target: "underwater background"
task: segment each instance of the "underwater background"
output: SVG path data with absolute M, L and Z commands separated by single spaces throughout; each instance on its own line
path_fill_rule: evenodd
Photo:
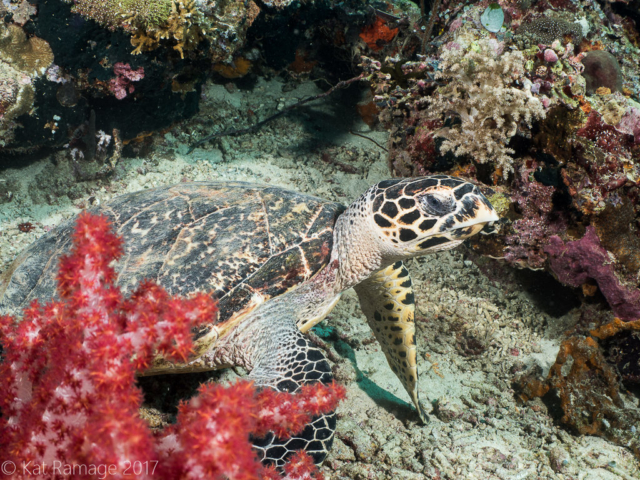
M 76 213 L 127 192 L 198 180 L 247 181 L 272 184 L 348 204 L 373 184 L 388 178 L 445 173 L 477 182 L 502 218 L 494 235 L 477 235 L 456 250 L 406 261 L 414 281 L 421 395 L 429 403 L 430 423 L 421 425 L 400 382 L 389 368 L 351 290 L 314 333 L 329 345 L 335 378 L 347 386 L 347 399 L 339 405 L 336 441 L 321 470 L 330 479 L 638 479 L 640 468 L 640 2 L 597 0 L 408 1 L 175 0 L 127 1 L 2 0 L 0 32 L 0 275 L 27 245 Z M 215 373 L 216 380 L 233 379 L 235 371 Z

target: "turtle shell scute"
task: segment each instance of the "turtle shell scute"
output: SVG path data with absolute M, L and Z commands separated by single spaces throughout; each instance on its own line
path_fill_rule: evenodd
M 194 332 L 196 338 L 207 334 L 213 326 L 224 322 L 247 307 L 256 295 L 266 300 L 281 294 L 313 276 L 327 264 L 332 248 L 334 223 L 345 208 L 339 204 L 279 188 L 245 183 L 193 182 L 127 194 L 91 210 L 109 217 L 119 235 L 124 237 L 126 252 L 116 264 L 117 282 L 125 292 L 130 292 L 143 279 L 154 280 L 172 294 L 187 295 L 196 291 L 210 291 L 219 301 L 220 313 L 217 321 Z M 73 220 L 57 227 L 29 246 L 10 269 L 12 273 L 9 277 L 0 279 L 0 313 L 17 313 L 35 298 L 45 301 L 55 296 L 56 276 L 59 256 L 70 250 Z

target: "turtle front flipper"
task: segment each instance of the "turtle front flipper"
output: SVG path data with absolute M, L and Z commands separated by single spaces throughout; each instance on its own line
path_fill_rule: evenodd
M 333 379 L 330 366 L 322 351 L 300 332 L 293 321 L 287 321 L 276 317 L 274 322 L 279 324 L 268 337 L 257 334 L 261 344 L 254 351 L 259 352 L 249 376 L 258 387 L 272 388 L 278 391 L 297 392 L 302 385 L 317 382 L 330 383 Z M 284 465 L 291 454 L 302 449 L 311 456 L 316 464 L 320 465 L 327 455 L 332 445 L 336 426 L 335 412 L 313 418 L 302 432 L 287 439 L 280 439 L 272 433 L 263 438 L 252 438 L 252 442 L 262 462 L 280 467 Z
M 380 344 L 390 366 L 405 388 L 418 411 L 421 421 L 426 422 L 427 416 L 418 397 L 417 384 L 418 373 L 417 368 L 417 351 L 415 343 L 415 326 L 414 319 L 415 303 L 411 279 L 405 266 L 400 261 L 379 271 L 361 283 L 354 287 L 360 301 L 361 307 L 376 338 Z

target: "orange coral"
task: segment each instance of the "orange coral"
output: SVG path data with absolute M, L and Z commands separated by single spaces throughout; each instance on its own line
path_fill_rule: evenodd
M 374 100 L 372 93 L 368 92 L 365 99 L 358 103 L 356 107 L 359 115 L 366 124 L 371 127 L 377 123 L 379 111 Z
M 579 96 L 580 107 L 582 111 L 586 114 L 590 113 L 592 109 L 591 104 L 587 101 L 585 100 L 583 96 Z
M 582 52 L 586 52 L 596 50 L 604 50 L 604 46 L 601 41 L 597 41 L 593 42 L 593 43 L 585 39 L 583 39 L 580 45 L 579 50 Z
M 382 49 L 384 45 L 392 40 L 398 34 L 398 28 L 390 29 L 382 18 L 376 17 L 375 22 L 371 25 L 365 26 L 362 30 L 359 36 L 367 43 L 368 47 L 374 51 L 378 51 Z
M 213 65 L 213 70 L 225 78 L 229 79 L 233 79 L 242 77 L 248 73 L 252 65 L 250 61 L 243 57 L 240 57 L 234 60 L 233 64 L 217 63 Z
M 562 342 L 556 361 L 549 374 L 548 381 L 551 387 L 558 391 L 562 409 L 564 413 L 562 421 L 576 429 L 581 434 L 602 435 L 606 429 L 604 420 L 607 416 L 610 423 L 615 423 L 616 411 L 624 406 L 619 394 L 619 382 L 615 370 L 607 364 L 596 341 L 590 337 L 583 338 L 572 337 Z
M 297 74 L 301 74 L 310 73 L 314 67 L 318 62 L 316 61 L 308 61 L 309 53 L 301 49 L 297 49 L 295 53 L 295 59 L 288 67 L 289 70 Z
M 616 317 L 613 321 L 601 326 L 596 329 L 590 331 L 591 335 L 602 340 L 610 337 L 622 331 L 640 331 L 640 319 L 634 321 L 626 322 Z
M 541 381 L 530 375 L 519 379 L 516 384 L 521 400 L 526 401 L 535 397 L 543 397 L 552 401 L 558 401 L 562 413 L 561 422 L 580 434 L 597 435 L 629 448 L 640 458 L 640 443 L 634 436 L 632 426 L 640 423 L 640 415 L 637 410 L 626 408 L 621 398 L 619 377 L 615 369 L 607 363 L 597 341 L 591 337 L 572 336 L 562 342 L 555 364 L 551 367 L 548 377 Z M 622 330 L 640 329 L 640 321 L 632 322 L 624 322 L 616 320 L 591 332 L 596 337 L 605 338 Z

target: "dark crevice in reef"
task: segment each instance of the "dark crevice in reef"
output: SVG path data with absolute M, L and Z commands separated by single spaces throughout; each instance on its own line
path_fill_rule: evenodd
M 515 270 L 515 275 L 517 279 L 522 285 L 533 302 L 542 310 L 547 314 L 553 317 L 561 317 L 573 309 L 581 306 L 581 299 L 576 289 L 566 286 L 557 281 L 551 274 L 543 271 L 535 271 L 527 269 Z

